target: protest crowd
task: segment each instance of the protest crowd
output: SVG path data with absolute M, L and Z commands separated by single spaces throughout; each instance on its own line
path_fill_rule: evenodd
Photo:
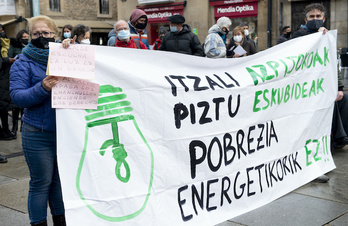
M 17 139 L 17 133 L 21 131 L 23 151 L 30 173 L 30 180 L 28 200 L 28 208 L 31 225 L 47 226 L 47 204 L 49 205 L 55 226 L 65 225 L 64 207 L 56 157 L 56 139 L 55 110 L 51 106 L 51 89 L 59 82 L 56 77 L 46 75 L 49 50 L 49 42 L 62 43 L 63 48 L 68 48 L 72 45 L 90 45 L 93 31 L 87 24 L 80 24 L 74 27 L 67 23 L 60 32 L 53 19 L 46 16 L 35 16 L 28 21 L 28 30 L 20 30 L 16 37 L 7 37 L 6 28 L 0 24 L 0 40 L 1 48 L 0 71 L 0 140 L 10 140 Z M 169 30 L 164 26 L 159 29 L 157 38 L 154 43 L 148 43 L 146 29 L 148 18 L 145 12 L 140 9 L 135 9 L 130 16 L 128 21 L 124 20 L 117 21 L 110 32 L 107 45 L 111 48 L 118 47 L 140 49 L 139 51 L 165 51 L 193 55 L 199 57 L 212 58 L 212 65 L 215 58 L 236 58 L 245 57 L 258 53 L 257 44 L 250 36 L 247 23 L 235 24 L 227 17 L 220 17 L 216 22 L 206 33 L 206 39 L 201 42 L 191 29 L 190 25 L 185 23 L 185 17 L 181 15 L 173 15 L 168 18 Z M 348 144 L 348 109 L 347 96 L 343 92 L 343 82 L 338 70 L 338 92 L 334 107 L 334 113 L 332 121 L 332 143 L 335 148 L 342 148 Z M 322 4 L 315 3 L 307 6 L 304 11 L 305 22 L 300 29 L 292 34 L 289 26 L 283 26 L 282 33 L 276 44 L 283 43 L 291 39 L 317 32 L 323 32 L 323 36 L 328 31 L 324 26 L 326 11 Z M 324 175 L 317 178 L 318 182 L 325 182 L 330 179 Z M 7 158 L 0 153 L 0 163 L 6 164 Z M 228 39 L 227 34 L 232 34 L 232 38 Z M 11 126 L 8 117 L 12 117 Z

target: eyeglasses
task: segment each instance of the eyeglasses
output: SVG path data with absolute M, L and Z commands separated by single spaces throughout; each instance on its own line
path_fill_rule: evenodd
M 116 30 L 117 32 L 123 30 L 128 30 L 129 28 L 130 27 L 126 27 L 122 28 L 119 28 Z
M 43 31 L 45 32 L 39 33 L 40 32 L 30 34 L 32 35 L 32 38 L 37 38 L 41 36 L 45 37 L 46 38 L 50 38 L 54 37 L 55 33 L 53 32 L 47 32 Z

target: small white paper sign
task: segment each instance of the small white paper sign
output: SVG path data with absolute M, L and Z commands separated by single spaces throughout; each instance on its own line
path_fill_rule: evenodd
M 67 48 L 63 48 L 62 43 L 52 43 L 52 41 L 49 45 L 49 66 L 48 73 L 49 75 L 66 77 L 70 77 L 82 79 L 94 79 L 95 75 L 95 48 L 94 46 L 74 44 L 71 45 Z
M 233 50 L 235 54 L 237 54 L 241 56 L 247 53 L 241 45 L 239 45 Z
M 52 108 L 60 108 L 81 109 L 97 109 L 99 90 L 99 84 L 80 79 L 64 77 L 59 77 L 58 82 L 52 89 Z

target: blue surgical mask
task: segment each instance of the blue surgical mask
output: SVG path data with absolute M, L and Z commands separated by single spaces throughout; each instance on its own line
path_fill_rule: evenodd
M 173 32 L 177 32 L 178 30 L 176 26 L 170 26 L 170 31 Z
M 130 36 L 130 30 L 120 30 L 122 31 L 118 31 L 117 34 L 119 40 L 127 40 Z
M 70 38 L 71 37 L 71 33 L 70 32 L 66 32 L 63 34 L 64 38 Z

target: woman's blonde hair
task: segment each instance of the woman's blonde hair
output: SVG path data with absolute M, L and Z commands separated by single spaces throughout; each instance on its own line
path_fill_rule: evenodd
M 50 17 L 42 15 L 38 16 L 36 16 L 29 19 L 28 24 L 29 28 L 29 32 L 32 33 L 33 25 L 39 21 L 42 21 L 47 24 L 48 27 L 54 31 L 57 36 L 58 32 L 58 28 L 56 24 Z
M 241 32 L 243 36 L 245 36 L 244 31 L 244 29 L 239 26 L 238 26 L 234 28 L 232 32 L 233 37 L 235 34 L 235 33 L 240 32 Z

